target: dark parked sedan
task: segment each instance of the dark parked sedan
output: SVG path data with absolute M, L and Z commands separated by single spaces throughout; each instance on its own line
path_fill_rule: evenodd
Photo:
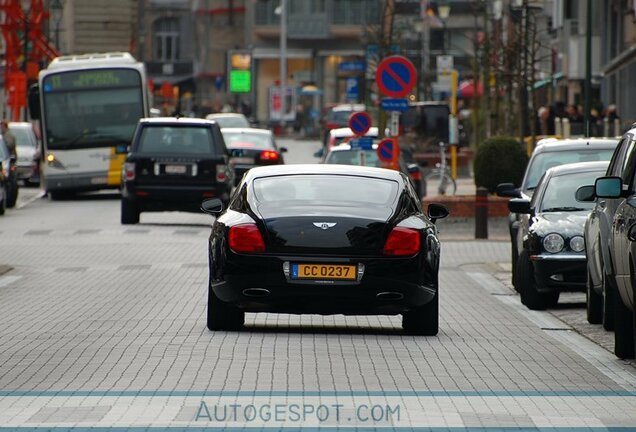
M 233 177 L 228 165 L 228 155 L 220 129 L 215 122 L 201 119 L 177 118 L 149 118 L 140 120 L 134 135 L 130 152 L 125 160 L 122 177 L 121 224 L 134 224 L 139 222 L 140 213 L 146 211 L 199 211 L 201 200 L 205 198 L 219 198 L 225 202 L 229 200 Z
M 589 162 L 563 165 L 549 169 L 540 180 L 531 200 L 520 198 L 512 199 L 509 203 L 510 212 L 531 215 L 522 220 L 516 241 L 520 252 L 515 269 L 517 285 L 522 301 L 529 309 L 541 310 L 557 302 L 561 291 L 584 291 L 586 282 L 586 267 L 585 244 L 583 236 L 585 221 L 593 206 L 593 202 L 576 202 L 575 195 L 579 186 L 591 183 L 606 172 L 608 162 Z
M 245 173 L 250 169 L 256 166 L 269 165 L 275 165 L 284 163 L 283 153 L 287 152 L 287 148 L 283 147 L 278 147 L 275 141 L 273 133 L 269 130 L 252 128 L 221 128 L 226 146 L 230 155 L 229 163 L 234 171 L 235 184 L 238 184 Z
M 424 213 L 407 176 L 399 172 L 377 168 L 334 165 L 290 165 L 252 168 L 243 178 L 233 195 L 228 209 L 223 212 L 220 200 L 205 200 L 202 207 L 208 213 L 220 214 L 214 223 L 209 241 L 210 278 L 209 282 L 207 326 L 211 330 L 239 329 L 243 324 L 245 312 L 314 313 L 325 314 L 402 314 L 403 329 L 414 334 L 435 335 L 438 331 L 438 279 L 440 247 L 435 220 L 449 215 L 444 206 L 432 203 Z

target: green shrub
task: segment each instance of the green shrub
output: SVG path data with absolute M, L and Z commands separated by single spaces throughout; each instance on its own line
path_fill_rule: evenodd
M 513 183 L 518 187 L 521 183 L 528 160 L 527 154 L 517 139 L 510 137 L 491 137 L 478 146 L 475 157 L 474 166 L 475 183 L 477 187 L 484 187 L 488 189 L 490 193 L 494 193 L 498 184 L 503 183 Z

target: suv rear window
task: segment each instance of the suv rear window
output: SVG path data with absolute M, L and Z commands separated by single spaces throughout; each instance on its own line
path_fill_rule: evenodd
M 157 153 L 183 155 L 222 154 L 221 146 L 216 143 L 211 129 L 207 127 L 186 125 L 147 125 L 143 127 L 136 148 L 136 152 L 143 153 L 153 154 Z

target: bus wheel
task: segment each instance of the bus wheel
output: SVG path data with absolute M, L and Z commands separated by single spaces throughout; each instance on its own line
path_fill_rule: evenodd
M 122 198 L 121 203 L 121 223 L 125 225 L 130 224 L 138 224 L 140 216 L 140 212 L 135 202 L 132 200 L 126 198 Z

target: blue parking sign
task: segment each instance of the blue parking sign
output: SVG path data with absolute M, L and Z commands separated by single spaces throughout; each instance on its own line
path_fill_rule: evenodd
M 347 77 L 345 83 L 346 89 L 345 96 L 348 101 L 357 101 L 359 98 L 359 82 L 357 77 Z

